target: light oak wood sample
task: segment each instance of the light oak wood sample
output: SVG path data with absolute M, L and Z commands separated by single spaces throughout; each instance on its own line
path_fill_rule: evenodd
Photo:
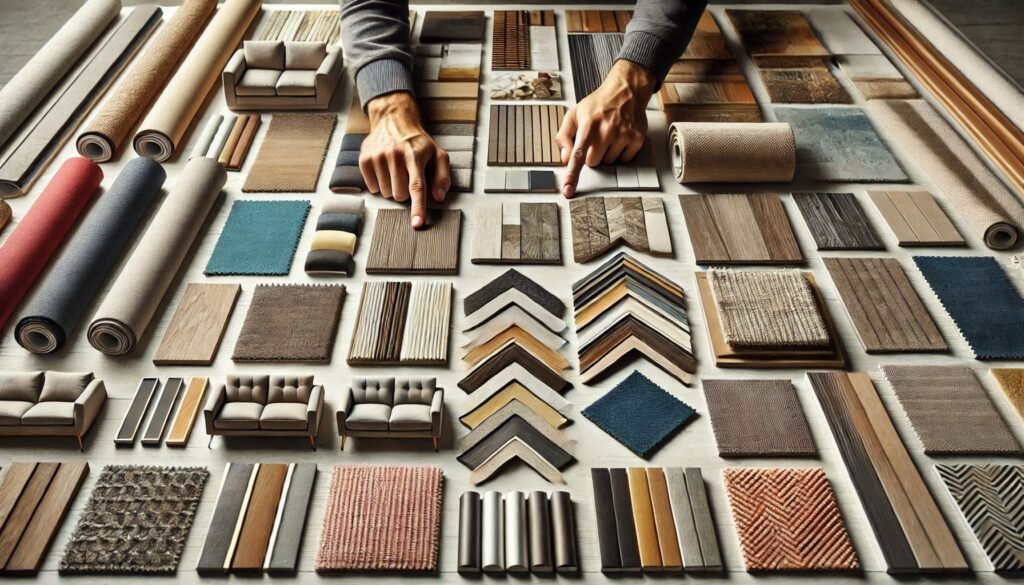
M 179 408 L 165 442 L 169 446 L 186 447 L 199 412 L 204 407 L 206 392 L 210 382 L 207 377 L 196 377 L 191 379 L 180 402 Z
M 163 336 L 161 343 L 152 361 L 156 365 L 210 365 L 215 358 L 241 289 L 239 284 L 221 284 L 189 283 L 174 315 Z
M 964 239 L 931 194 L 925 191 L 873 191 L 868 194 L 898 240 L 900 246 L 908 247 L 917 246 L 966 246 Z

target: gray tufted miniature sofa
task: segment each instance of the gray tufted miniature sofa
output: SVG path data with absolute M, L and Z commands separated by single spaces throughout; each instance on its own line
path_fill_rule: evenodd
M 90 373 L 38 372 L 21 372 L 17 373 L 0 373 L 0 435 L 39 436 L 75 436 L 81 451 L 83 448 L 82 437 L 95 422 L 107 397 L 105 385 Z
M 314 376 L 276 376 L 229 375 L 224 383 L 211 396 L 204 411 L 206 429 L 212 443 L 213 436 L 306 436 L 315 450 L 323 403 L 323 387 L 314 383 Z
M 436 387 L 435 379 L 356 378 L 349 389 L 343 395 L 337 415 L 338 432 L 341 437 L 341 449 L 343 450 L 347 436 L 395 438 L 431 438 L 436 452 L 442 431 L 443 415 L 443 389 Z

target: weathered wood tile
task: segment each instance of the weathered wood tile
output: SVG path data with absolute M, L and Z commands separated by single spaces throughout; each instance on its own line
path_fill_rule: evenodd
M 794 193 L 793 196 L 816 243 L 818 250 L 884 250 L 885 246 L 866 216 L 855 195 L 851 193 Z
M 428 211 L 428 225 L 426 229 L 416 230 L 411 227 L 411 212 L 407 209 L 379 209 L 377 213 L 366 269 L 367 274 L 457 274 L 462 213 L 456 209 Z
M 687 227 L 696 262 L 701 264 L 798 264 L 804 261 L 781 200 L 777 194 L 699 194 L 678 196 Z
M 657 256 L 672 256 L 672 248 L 663 203 L 660 197 L 587 197 L 570 201 L 570 211 L 573 241 L 574 259 L 578 262 L 586 262 L 619 245 L 625 245 L 635 250 Z

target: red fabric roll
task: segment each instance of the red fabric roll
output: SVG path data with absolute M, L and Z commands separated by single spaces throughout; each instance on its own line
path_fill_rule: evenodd
M 9 317 L 35 281 L 90 201 L 103 178 L 103 173 L 96 163 L 84 157 L 73 157 L 64 163 L 0 248 L 0 331 L 5 326 Z

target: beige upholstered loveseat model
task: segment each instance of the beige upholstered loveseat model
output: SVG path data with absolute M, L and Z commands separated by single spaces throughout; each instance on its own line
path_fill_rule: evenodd
M 323 405 L 323 387 L 314 383 L 314 376 L 230 375 L 210 397 L 204 412 L 205 425 L 211 444 L 214 436 L 252 436 L 261 437 L 300 436 L 307 437 L 311 445 L 315 449 Z
M 355 378 L 350 389 L 343 394 L 337 416 L 338 430 L 343 451 L 347 436 L 398 438 L 431 438 L 436 452 L 442 431 L 443 419 L 443 389 L 436 387 L 435 379 Z
M 343 59 L 340 46 L 328 46 L 322 42 L 275 41 L 245 41 L 243 45 L 231 58 L 222 75 L 227 106 L 233 110 L 320 110 L 327 109 L 341 77 Z
M 96 420 L 107 397 L 104 383 L 89 373 L 38 372 L 21 372 L 17 373 L 0 373 L 0 435 L 76 436 L 80 450 L 84 450 L 82 438 Z

